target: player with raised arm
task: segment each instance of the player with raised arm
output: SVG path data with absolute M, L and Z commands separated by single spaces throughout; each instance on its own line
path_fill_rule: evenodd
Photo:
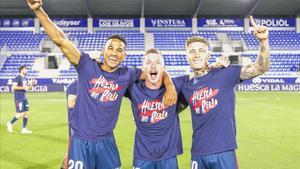
M 19 75 L 13 80 L 12 89 L 14 92 L 14 98 L 16 110 L 16 114 L 15 115 L 11 120 L 12 121 L 7 122 L 7 131 L 11 133 L 13 132 L 13 125 L 19 118 L 23 117 L 23 124 L 21 132 L 23 134 L 30 134 L 33 132 L 29 130 L 28 131 L 27 127 L 29 112 L 29 107 L 28 100 L 26 96 L 26 92 L 32 88 L 36 83 L 36 80 L 31 80 L 27 81 L 26 74 L 27 76 L 27 67 L 25 66 L 20 66 L 19 69 Z
M 121 168 L 121 163 L 118 150 L 113 133 L 119 114 L 121 102 L 129 83 L 143 77 L 141 70 L 124 67 L 118 67 L 124 59 L 126 55 L 126 41 L 121 35 L 113 35 L 107 38 L 104 48 L 102 51 L 104 58 L 103 64 L 90 58 L 88 54 L 84 53 L 80 53 L 76 47 L 71 41 L 67 39 L 62 30 L 57 27 L 49 18 L 42 7 L 43 0 L 28 0 L 28 5 L 34 12 L 43 26 L 50 39 L 60 48 L 67 58 L 76 68 L 78 75 L 78 92 L 74 109 L 70 120 L 70 124 L 74 132 L 71 138 L 68 166 L 69 169 L 77 168 L 90 169 L 112 169 Z M 171 105 L 175 103 L 177 98 L 175 88 L 169 76 L 165 72 L 164 77 L 164 83 L 168 89 L 163 100 L 166 105 Z
M 162 102 L 162 96 L 166 90 L 162 82 L 162 74 L 165 69 L 164 58 L 161 52 L 154 48 L 147 50 L 144 55 L 142 68 L 146 77 L 146 81 L 137 81 L 129 85 L 126 95 L 131 101 L 131 106 L 135 121 L 136 129 L 134 148 L 134 154 L 133 169 L 178 169 L 177 156 L 178 155 L 183 153 L 181 136 L 178 113 L 180 112 L 188 106 L 180 92 L 184 81 L 181 80 L 182 77 L 178 77 L 172 78 L 174 84 L 177 92 L 180 95 L 178 99 L 177 105 L 169 106 L 165 106 Z M 216 63 L 210 66 L 219 67 L 228 66 L 229 62 L 227 57 L 221 57 Z
M 193 72 L 185 82 L 183 86 L 182 92 L 190 107 L 192 116 L 193 134 L 191 156 L 191 169 L 236 169 L 238 168 L 235 150 L 237 148 L 236 137 L 235 102 L 235 93 L 234 86 L 244 80 L 252 78 L 261 75 L 268 70 L 270 63 L 270 51 L 268 41 L 268 29 L 263 26 L 257 26 L 251 15 L 250 21 L 254 29 L 254 36 L 258 39 L 260 44 L 258 56 L 256 62 L 241 66 L 237 65 L 232 65 L 226 68 L 220 69 L 212 69 L 208 68 L 208 60 L 210 57 L 209 44 L 205 38 L 196 36 L 188 38 L 186 44 L 187 59 Z

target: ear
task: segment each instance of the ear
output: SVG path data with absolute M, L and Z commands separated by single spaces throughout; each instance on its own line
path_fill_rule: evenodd
M 141 68 L 141 69 L 144 73 L 145 70 L 144 63 Z
M 104 50 L 103 47 L 100 51 L 100 57 L 104 55 Z
M 123 56 L 122 54 L 122 56 L 121 61 L 125 60 L 127 53 L 125 51 Z
M 208 51 L 208 59 L 212 58 L 211 57 L 211 51 Z
M 144 64 L 145 66 L 144 61 L 143 59 L 141 69 L 144 73 L 145 69 L 145 68 Z

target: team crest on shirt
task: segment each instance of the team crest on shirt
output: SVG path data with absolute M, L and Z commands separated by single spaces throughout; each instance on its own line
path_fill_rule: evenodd
M 189 102 L 193 105 L 194 111 L 195 109 L 196 114 L 204 114 L 208 113 L 211 109 L 215 108 L 218 104 L 218 100 L 215 98 L 213 97 L 215 96 L 219 93 L 219 89 L 214 89 L 206 87 L 205 87 L 193 92 L 193 95 L 190 97 Z
M 100 101 L 101 102 L 106 102 L 113 101 L 117 100 L 118 96 L 118 90 L 119 92 L 122 88 L 123 87 L 119 85 L 114 83 L 114 81 L 107 81 L 102 74 L 98 79 L 92 79 L 92 80 L 88 82 L 94 86 L 90 89 L 89 88 L 90 95 L 91 97 Z
M 141 121 L 144 122 L 149 122 L 152 124 L 156 123 L 168 117 L 168 112 L 166 111 L 167 107 L 159 100 L 161 99 L 156 99 L 158 100 L 144 100 L 143 103 L 138 105 L 138 109 L 140 113 Z

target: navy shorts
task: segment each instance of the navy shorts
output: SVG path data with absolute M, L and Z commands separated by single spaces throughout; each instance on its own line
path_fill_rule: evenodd
M 15 100 L 16 112 L 19 113 L 27 112 L 29 109 L 29 105 L 27 99 L 23 99 L 25 100 Z
M 171 158 L 157 161 L 143 160 L 134 159 L 133 165 L 133 169 L 178 169 L 177 157 L 173 157 Z
M 89 141 L 83 140 L 76 138 L 73 136 L 71 136 L 70 148 L 68 158 L 68 169 L 121 169 L 121 163 L 118 150 L 114 139 L 114 136 L 105 137 L 95 141 Z
M 227 151 L 225 152 L 224 152 L 213 154 L 208 155 L 192 156 L 191 165 L 191 169 L 238 169 L 238 165 L 236 156 L 235 151 Z

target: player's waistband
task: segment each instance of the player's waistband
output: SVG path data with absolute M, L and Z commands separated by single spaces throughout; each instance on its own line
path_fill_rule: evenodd
M 203 156 L 207 155 L 220 153 L 230 151 L 235 151 L 237 148 L 237 146 L 232 146 L 230 147 L 225 148 L 221 149 L 218 149 L 214 151 L 200 152 L 202 151 L 193 151 L 191 152 L 192 156 Z
M 111 137 L 114 137 L 114 133 L 112 132 L 110 132 L 104 135 L 92 136 L 83 136 L 79 134 L 77 133 L 79 132 L 74 131 L 74 134 L 71 136 L 74 137 L 79 140 L 90 141 L 101 141 Z

